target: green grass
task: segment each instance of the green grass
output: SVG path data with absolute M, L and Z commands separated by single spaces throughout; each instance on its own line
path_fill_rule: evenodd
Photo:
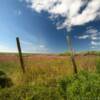
M 69 58 L 66 57 L 66 59 L 35 59 L 32 61 L 30 61 L 26 59 L 24 61 L 26 70 L 27 70 L 25 74 L 23 74 L 19 63 L 18 61 L 9 61 L 0 62 L 0 71 L 6 73 L 7 77 L 10 78 L 13 84 L 12 87 L 8 88 L 7 87 L 3 88 L 0 88 L 0 100 L 99 100 L 100 98 L 100 93 L 99 95 L 100 89 L 100 75 L 99 71 L 100 67 L 100 61 L 98 56 L 97 58 L 85 57 L 85 59 L 82 55 L 82 57 L 76 58 L 78 69 L 78 74 L 74 75 L 73 74 L 73 67 L 71 62 Z
M 7 88 L 0 91 L 0 100 L 99 100 L 100 98 L 100 78 L 98 74 L 96 73 L 91 73 L 82 71 L 82 72 L 79 73 L 73 76 L 65 77 L 61 78 L 63 79 L 57 80 L 57 84 L 55 86 L 37 85 L 32 85 L 26 84 L 22 86 L 18 86 L 10 88 Z

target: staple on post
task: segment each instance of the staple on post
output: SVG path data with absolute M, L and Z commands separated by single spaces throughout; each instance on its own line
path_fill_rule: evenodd
M 23 73 L 25 73 L 25 68 L 22 55 L 21 47 L 19 37 L 16 37 L 16 41 L 19 54 L 19 57 L 20 63 Z

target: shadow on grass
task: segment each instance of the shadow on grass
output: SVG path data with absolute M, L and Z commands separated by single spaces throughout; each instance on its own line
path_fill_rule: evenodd
M 13 84 L 10 78 L 2 71 L 0 71 L 0 88 L 2 88 L 11 87 Z

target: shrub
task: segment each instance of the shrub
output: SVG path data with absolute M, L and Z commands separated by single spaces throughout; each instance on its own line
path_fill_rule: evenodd
M 61 96 L 66 95 L 67 99 L 70 100 L 91 100 L 89 99 L 93 100 L 91 99 L 96 100 L 98 100 L 98 97 L 100 100 L 100 93 L 99 95 L 100 89 L 100 79 L 99 75 L 95 73 L 82 72 L 78 73 L 79 74 L 73 76 L 69 78 L 64 79 L 60 81 L 60 84 L 64 84 L 62 88 L 62 85 L 59 85 L 60 90 L 62 90 L 61 95 L 63 95 Z M 65 97 L 64 100 L 66 100 Z
M 3 71 L 0 71 L 0 87 L 3 88 L 7 87 L 11 87 L 13 84 L 10 78 L 8 77 L 7 76 Z

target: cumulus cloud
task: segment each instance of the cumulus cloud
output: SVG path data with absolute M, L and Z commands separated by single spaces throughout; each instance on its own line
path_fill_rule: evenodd
M 65 19 L 63 23 L 58 25 L 58 27 L 57 25 L 58 29 L 62 28 L 66 28 L 69 29 L 73 26 L 80 25 L 82 25 L 91 21 L 96 20 L 94 19 L 99 18 L 100 20 L 100 0 L 26 0 L 26 1 L 30 6 L 32 9 L 39 13 L 43 11 L 50 13 L 50 16 L 53 16 L 50 18 L 56 18 L 60 16 L 61 17 Z

